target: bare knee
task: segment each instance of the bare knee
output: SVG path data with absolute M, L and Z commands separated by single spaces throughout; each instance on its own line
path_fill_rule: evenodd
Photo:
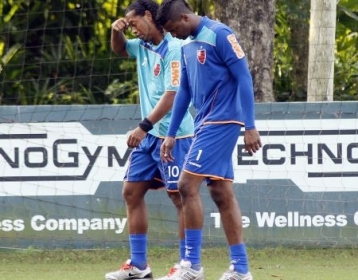
M 216 188 L 209 187 L 209 191 L 212 199 L 215 204 L 216 204 L 219 209 L 225 200 L 223 192 L 221 192 Z
M 180 210 L 182 209 L 182 202 L 181 197 L 179 192 L 168 192 L 168 195 L 177 209 Z
M 136 200 L 137 196 L 133 190 L 133 188 L 123 188 L 122 195 L 127 204 L 131 204 Z
M 186 198 L 198 195 L 199 188 L 197 183 L 193 182 L 188 176 L 181 176 L 179 181 L 178 182 L 178 187 L 180 195 L 182 199 L 186 199 Z
M 146 193 L 148 189 L 146 185 L 141 183 L 138 183 L 126 182 L 124 185 L 122 192 L 122 195 L 127 204 L 130 205 L 137 203 L 139 203 L 139 201 L 143 200 Z
M 179 179 L 178 184 L 179 193 L 182 198 L 188 196 L 188 195 L 190 191 L 190 189 L 187 181 L 185 180 L 180 180 Z
M 208 186 L 211 197 L 213 201 L 220 210 L 224 207 L 230 207 L 230 206 L 233 202 L 234 204 L 236 199 L 231 186 L 225 182 L 224 181 L 221 185 L 220 182 L 213 184 Z

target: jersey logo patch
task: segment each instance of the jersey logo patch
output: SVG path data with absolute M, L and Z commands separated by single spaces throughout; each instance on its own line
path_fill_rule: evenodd
M 238 41 L 237 40 L 236 36 L 233 34 L 231 34 L 227 36 L 227 38 L 233 49 L 236 55 L 239 59 L 242 59 L 245 55 Z
M 179 86 L 180 84 L 180 76 L 181 66 L 179 61 L 172 61 L 171 64 L 171 85 L 174 86 Z
M 156 76 L 156 77 L 160 74 L 161 70 L 160 64 L 156 64 L 154 67 L 153 71 L 155 76 Z
M 201 50 L 197 50 L 197 57 L 198 61 L 202 64 L 204 64 L 206 60 L 206 50 L 204 49 L 199 49 Z
M 144 66 L 148 65 L 147 64 L 147 59 L 145 56 L 141 65 Z

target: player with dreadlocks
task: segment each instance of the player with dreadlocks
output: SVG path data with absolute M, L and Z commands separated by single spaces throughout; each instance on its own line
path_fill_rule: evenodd
M 121 56 L 136 59 L 141 113 L 143 118 L 136 128 L 130 132 L 126 144 L 133 149 L 129 161 L 129 165 L 125 175 L 122 193 L 126 203 L 129 232 L 130 258 L 116 271 L 105 274 L 106 280 L 147 279 L 152 279 L 152 272 L 147 263 L 147 242 L 148 216 L 145 201 L 145 194 L 151 189 L 166 188 L 168 194 L 177 210 L 178 216 L 178 223 L 180 251 L 179 261 L 183 258 L 185 253 L 183 220 L 181 199 L 177 187 L 177 182 L 185 156 L 192 141 L 193 131 L 193 120 L 188 110 L 177 134 L 178 142 L 175 151 L 175 161 L 168 164 L 160 159 L 160 147 L 168 129 L 173 101 L 180 84 L 181 52 L 181 40 L 172 37 L 170 33 L 164 33 L 162 27 L 157 24 L 156 17 L 159 5 L 151 0 L 137 0 L 128 6 L 124 17 L 117 20 L 112 24 L 111 45 L 114 52 Z M 127 39 L 124 32 L 130 28 L 137 38 L 133 39 Z M 180 266 L 176 265 L 171 270 L 172 274 Z

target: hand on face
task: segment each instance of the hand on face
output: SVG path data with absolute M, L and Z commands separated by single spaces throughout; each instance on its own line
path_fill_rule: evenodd
M 153 31 L 155 30 L 155 26 L 153 23 L 151 13 L 147 10 L 143 16 L 137 15 L 136 14 L 134 10 L 132 10 L 125 15 L 125 20 L 128 28 L 130 28 L 134 35 L 138 38 L 144 41 L 149 41 L 151 40 L 153 35 Z
M 129 25 L 126 19 L 124 18 L 120 18 L 113 22 L 111 26 L 114 30 L 119 32 L 123 32 L 127 29 Z

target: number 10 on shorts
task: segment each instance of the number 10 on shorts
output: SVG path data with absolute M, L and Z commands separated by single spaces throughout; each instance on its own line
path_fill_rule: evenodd
M 169 177 L 173 177 L 178 178 L 180 173 L 180 171 L 179 167 L 174 165 L 175 166 L 168 166 L 168 169 Z

